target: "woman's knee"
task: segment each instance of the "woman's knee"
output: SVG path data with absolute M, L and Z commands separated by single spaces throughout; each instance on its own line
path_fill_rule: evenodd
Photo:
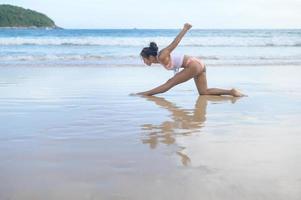
M 202 91 L 200 92 L 199 90 L 199 95 L 208 95 L 211 94 L 206 91 Z
M 211 93 L 207 90 L 209 89 L 205 89 L 201 90 L 198 90 L 200 96 L 201 95 L 208 95 Z

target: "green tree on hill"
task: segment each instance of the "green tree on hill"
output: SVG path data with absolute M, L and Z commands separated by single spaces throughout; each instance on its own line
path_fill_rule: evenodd
M 28 9 L 25 9 L 21 7 L 9 5 L 2 4 L 1 6 L 0 4 L 0 27 L 50 27 L 54 28 L 57 27 L 54 22 L 53 20 L 52 20 L 44 14 Z

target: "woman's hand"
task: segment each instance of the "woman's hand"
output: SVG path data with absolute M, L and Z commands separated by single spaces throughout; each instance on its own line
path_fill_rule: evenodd
M 138 92 L 140 93 L 136 93 L 136 95 L 145 95 L 146 92 Z
M 147 95 L 147 92 L 141 92 L 137 93 L 131 93 L 130 96 L 142 96 Z
M 188 23 L 185 23 L 184 25 L 184 29 L 188 31 L 190 28 L 191 30 L 192 25 Z

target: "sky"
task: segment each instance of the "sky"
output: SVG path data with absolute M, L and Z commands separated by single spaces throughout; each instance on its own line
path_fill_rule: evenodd
M 0 4 L 8 4 L 15 5 L 42 12 L 55 21 L 56 25 L 65 28 L 80 28 L 84 29 L 97 28 L 181 28 L 185 22 L 191 23 L 193 28 L 200 29 L 248 28 L 301 28 L 301 0 L 206 0 L 208 1 L 200 0 L 130 0 L 0 0 Z

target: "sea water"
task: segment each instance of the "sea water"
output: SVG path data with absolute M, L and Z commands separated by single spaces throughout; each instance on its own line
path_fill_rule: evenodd
M 22 65 L 45 66 L 84 66 L 88 65 L 103 66 L 127 65 L 134 66 L 143 64 L 139 54 L 142 48 L 148 45 L 151 41 L 155 41 L 161 50 L 170 44 L 180 31 L 176 29 L 64 29 L 0 29 L 0 66 Z M 212 66 L 248 66 L 277 65 L 301 65 L 301 29 L 285 30 L 280 30 L 260 29 L 262 30 L 235 29 L 219 30 L 191 29 L 185 36 L 175 51 L 204 59 L 205 63 Z

